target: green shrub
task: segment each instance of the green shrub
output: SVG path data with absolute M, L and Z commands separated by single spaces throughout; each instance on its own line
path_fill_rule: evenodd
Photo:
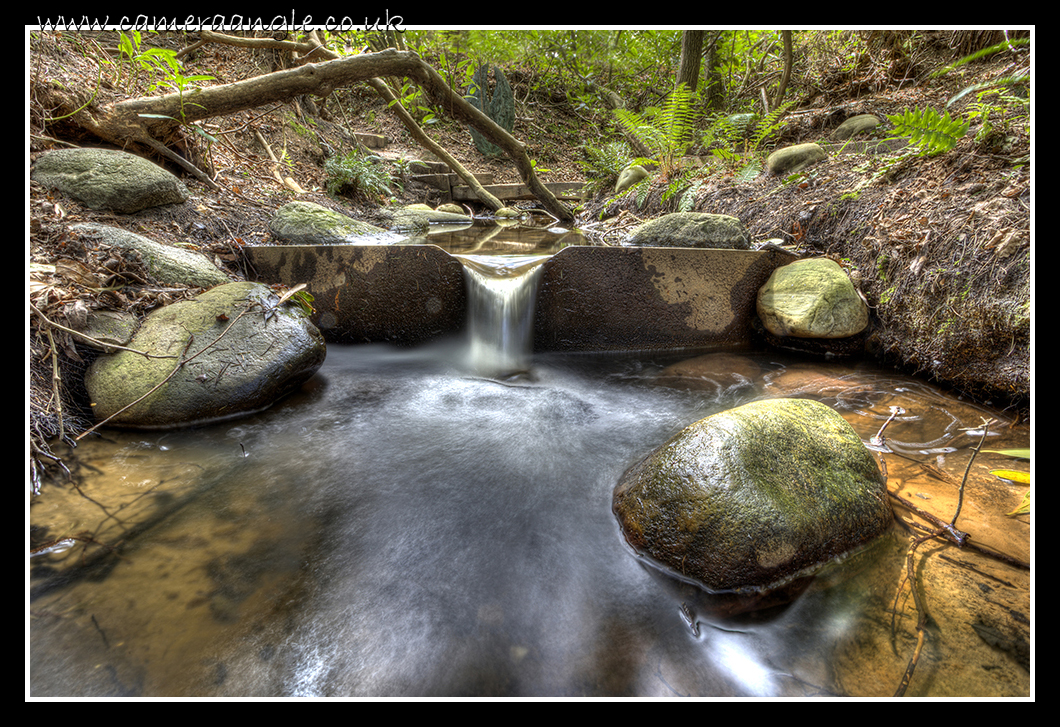
M 334 197 L 340 194 L 369 197 L 390 196 L 392 180 L 389 167 L 381 157 L 355 150 L 342 155 L 336 155 L 325 160 L 324 167 L 327 177 L 327 191 L 330 196 Z

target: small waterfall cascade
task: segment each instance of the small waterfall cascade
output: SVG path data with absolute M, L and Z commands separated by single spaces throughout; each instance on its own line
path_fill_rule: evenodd
M 470 367 L 483 376 L 504 376 L 527 370 L 532 353 L 534 308 L 542 265 L 550 255 L 493 254 L 489 255 L 457 255 L 464 265 L 464 272 L 468 287 L 468 354 Z

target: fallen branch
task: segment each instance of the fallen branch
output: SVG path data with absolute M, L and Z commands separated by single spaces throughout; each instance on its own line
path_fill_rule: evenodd
M 495 211 L 503 208 L 503 203 L 484 188 L 472 174 L 441 146 L 429 138 L 392 92 L 388 85 L 382 79 L 368 79 L 367 83 L 375 89 L 404 124 L 414 138 L 429 151 L 447 164 L 473 191 L 476 195 L 486 206 Z

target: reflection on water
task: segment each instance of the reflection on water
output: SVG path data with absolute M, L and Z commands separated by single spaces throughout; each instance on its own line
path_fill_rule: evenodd
M 791 605 L 729 621 L 706 616 L 699 591 L 641 564 L 624 544 L 610 510 L 612 489 L 625 469 L 685 425 L 722 408 L 765 396 L 813 396 L 833 405 L 869 442 L 898 405 L 906 412 L 888 424 L 883 445 L 892 488 L 941 513 L 952 512 L 959 481 L 984 412 L 914 380 L 860 368 L 828 367 L 754 356 L 754 379 L 658 378 L 666 362 L 647 358 L 538 356 L 519 379 L 498 381 L 464 370 L 460 347 L 438 345 L 409 351 L 373 346 L 331 347 L 324 368 L 303 390 L 267 412 L 233 423 L 166 433 L 110 433 L 80 446 L 79 488 L 50 486 L 31 504 L 35 543 L 76 536 L 76 546 L 31 559 L 30 684 L 32 696 L 811 696 L 892 694 L 913 648 L 915 611 L 907 594 L 895 601 L 909 536 L 900 529 L 867 552 L 831 568 Z M 923 546 L 932 557 L 921 567 L 933 625 L 910 695 L 1027 695 L 1027 573 L 953 548 Z M 1029 560 L 1027 524 L 1006 516 L 1023 492 L 989 477 L 987 457 L 974 471 L 961 522 L 977 538 Z M 1027 446 L 1026 432 L 995 425 L 989 448 Z

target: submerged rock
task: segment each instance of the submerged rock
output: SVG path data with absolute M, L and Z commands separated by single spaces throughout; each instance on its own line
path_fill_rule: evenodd
M 847 422 L 828 406 L 807 399 L 779 399 L 754 402 L 716 414 L 690 425 L 626 472 L 613 494 L 613 509 L 627 543 L 649 562 L 712 593 L 762 593 L 785 588 L 825 564 L 886 532 L 893 521 L 885 485 L 873 456 Z
M 327 351 L 322 336 L 298 306 L 291 304 L 278 305 L 278 296 L 267 286 L 245 281 L 218 286 L 192 299 L 169 305 L 150 313 L 128 345 L 130 349 L 100 356 L 90 367 L 84 380 L 98 420 L 117 426 L 136 428 L 167 428 L 230 418 L 263 410 L 307 380 L 322 365 Z M 137 351 L 153 354 L 149 359 Z

